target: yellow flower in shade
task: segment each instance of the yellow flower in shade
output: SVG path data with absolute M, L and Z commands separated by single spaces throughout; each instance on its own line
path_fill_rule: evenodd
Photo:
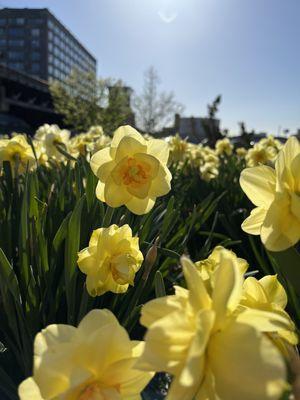
M 247 152 L 246 148 L 242 147 L 240 147 L 236 149 L 236 153 L 240 158 L 244 158 L 246 156 Z
M 215 280 L 215 275 L 218 268 L 220 266 L 221 254 L 226 254 L 228 258 L 229 258 L 238 266 L 239 270 L 242 275 L 246 272 L 249 266 L 246 260 L 242 259 L 243 258 L 238 258 L 234 252 L 225 248 L 221 246 L 216 246 L 210 255 L 207 259 L 196 262 L 195 265 L 197 269 L 200 274 L 202 279 L 205 284 L 207 289 L 211 290 L 212 286 Z
M 34 359 L 33 376 L 23 381 L 19 387 L 20 400 L 141 400 L 140 393 L 151 378 L 151 374 L 139 371 L 133 367 L 143 348 L 143 342 L 131 341 L 126 331 L 110 311 L 105 310 L 93 310 L 84 317 L 77 328 L 67 325 L 50 325 L 36 335 L 34 343 Z
M 275 169 L 267 166 L 260 166 L 246 169 L 241 172 L 240 183 L 243 190 L 256 207 L 252 210 L 250 216 L 242 223 L 242 229 L 249 234 L 261 235 L 261 239 L 268 250 L 275 251 L 282 251 L 292 246 L 298 242 L 300 238 L 300 144 L 296 137 L 291 137 L 287 141 L 283 148 L 278 154 L 275 164 Z
M 248 167 L 252 167 L 256 166 L 260 164 L 265 164 L 275 159 L 277 153 L 274 149 L 274 148 L 262 146 L 262 145 L 258 143 L 253 146 L 253 148 L 249 149 L 245 157 L 246 161 Z
M 272 312 L 276 313 L 290 321 L 290 325 L 289 329 L 281 330 L 283 329 L 278 329 L 277 334 L 292 345 L 296 345 L 298 342 L 294 324 L 287 314 L 284 310 L 287 304 L 287 296 L 285 290 L 278 280 L 276 275 L 268 275 L 258 280 L 253 277 L 248 277 L 245 281 L 243 287 L 243 295 L 241 303 L 243 306 L 268 312 Z
M 285 361 L 279 349 L 269 337 L 261 332 L 277 331 L 279 323 L 283 326 L 289 324 L 285 319 L 273 312 L 260 314 L 260 310 L 250 310 L 240 306 L 243 287 L 243 278 L 237 261 L 225 251 L 220 250 L 220 262 L 215 274 L 215 281 L 211 291 L 207 289 L 201 276 L 194 264 L 186 258 L 181 259 L 188 289 L 177 287 L 175 295 L 152 300 L 143 307 L 142 312 L 141 323 L 148 328 L 145 338 L 145 349 L 137 364 L 138 368 L 145 370 L 166 371 L 174 376 L 167 399 L 172 400 L 196 399 L 201 400 L 215 399 L 230 400 L 250 400 L 279 399 L 287 386 Z
M 215 146 L 216 152 L 217 155 L 221 155 L 225 154 L 228 156 L 230 156 L 231 155 L 233 150 L 233 146 L 228 138 L 224 138 L 217 141 Z
M 78 265 L 81 271 L 87 275 L 86 283 L 88 292 L 92 296 L 98 296 L 108 291 L 116 293 L 123 293 L 127 291 L 129 285 L 133 285 L 136 272 L 138 271 L 143 261 L 143 256 L 139 248 L 139 239 L 136 237 L 132 237 L 132 231 L 128 225 L 123 225 L 121 228 L 116 225 L 112 225 L 108 228 L 101 228 L 94 231 L 90 239 L 89 246 L 78 253 Z
M 165 141 L 156 139 L 149 140 L 145 140 L 139 132 L 129 126 L 122 126 L 115 131 L 110 147 L 105 148 L 94 154 L 91 160 L 91 168 L 99 180 L 96 190 L 96 197 L 112 207 L 118 207 L 124 205 L 132 212 L 139 215 L 147 213 L 151 210 L 155 203 L 156 198 L 167 194 L 170 190 L 171 175 L 167 167 L 167 163 L 169 155 L 168 145 Z
M 13 172 L 24 173 L 28 167 L 30 170 L 35 164 L 35 159 L 34 154 L 31 147 L 28 143 L 26 139 L 22 134 L 14 135 L 11 139 L 4 139 L 0 141 L 0 165 L 2 165 L 3 161 L 10 161 L 13 171 Z
M 68 148 L 68 142 L 70 138 L 70 132 L 67 130 L 62 130 L 56 125 L 51 125 L 45 124 L 40 127 L 37 131 L 35 135 L 35 139 L 40 141 L 42 144 L 48 157 L 50 158 L 54 157 L 58 161 L 65 159 L 64 155 L 57 150 L 57 145 L 61 145 L 66 151 Z

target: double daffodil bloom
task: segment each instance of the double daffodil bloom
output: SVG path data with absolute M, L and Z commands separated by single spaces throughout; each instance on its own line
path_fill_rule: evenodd
M 27 168 L 32 168 L 35 164 L 35 159 L 34 154 L 31 147 L 28 143 L 26 139 L 22 134 L 14 135 L 11 139 L 4 139 L 0 141 L 0 165 L 2 165 L 3 161 L 9 161 L 11 164 L 13 172 L 21 173 L 25 172 Z
M 275 164 L 275 169 L 267 166 L 260 166 L 243 170 L 240 179 L 240 183 L 243 190 L 256 207 L 252 210 L 250 216 L 242 223 L 242 229 L 249 234 L 261 235 L 261 239 L 268 250 L 275 251 L 282 251 L 296 244 L 300 238 L 300 144 L 296 137 L 291 137 L 287 141 L 283 148 L 278 154 Z
M 151 378 L 152 374 L 139 371 L 134 369 L 134 365 L 143 348 L 143 342 L 131 341 L 126 331 L 110 311 L 105 310 L 93 310 L 86 315 L 77 328 L 67 325 L 50 325 L 35 336 L 34 345 L 34 359 L 33 376 L 23 381 L 19 387 L 19 395 L 21 400 L 135 400 L 141 399 L 140 393 L 147 384 Z
M 279 399 L 286 387 L 286 366 L 281 352 L 271 339 L 264 332 L 274 332 L 279 326 L 288 327 L 288 321 L 275 313 L 264 313 L 259 310 L 251 310 L 240 306 L 243 290 L 243 275 L 236 259 L 225 251 L 219 250 L 219 265 L 215 272 L 214 283 L 208 290 L 195 265 L 186 258 L 181 259 L 188 290 L 177 286 L 175 295 L 152 300 L 143 307 L 141 323 L 148 328 L 145 338 L 145 349 L 136 367 L 145 370 L 167 371 L 174 376 L 167 400 L 236 400 Z
M 68 149 L 68 142 L 70 138 L 70 132 L 65 129 L 62 130 L 56 125 L 43 124 L 37 131 L 35 135 L 35 139 L 40 141 L 45 150 L 46 153 L 49 158 L 54 158 L 59 161 L 66 159 L 63 154 L 58 151 L 57 146 L 63 146 L 64 149 Z
M 210 290 L 214 284 L 215 279 L 215 275 L 220 264 L 221 260 L 221 255 L 224 254 L 236 264 L 242 276 L 246 272 L 249 266 L 246 260 L 237 257 L 237 255 L 232 251 L 225 248 L 221 246 L 216 246 L 213 250 L 207 259 L 196 262 L 195 265 L 201 276 L 206 286 L 206 288 Z
M 132 212 L 139 215 L 148 213 L 153 208 L 156 198 L 167 194 L 170 190 L 171 175 L 167 167 L 169 152 L 168 144 L 162 140 L 154 139 L 146 140 L 140 133 L 130 126 L 122 126 L 115 131 L 110 147 L 105 148 L 95 153 L 91 159 L 91 168 L 99 180 L 96 190 L 96 197 L 112 207 L 119 207 L 124 205 Z
M 94 231 L 90 239 L 89 246 L 78 253 L 78 265 L 81 271 L 87 275 L 86 283 L 88 292 L 92 296 L 98 296 L 108 291 L 116 293 L 123 293 L 127 291 L 129 285 L 134 285 L 134 278 L 141 265 L 144 257 L 139 249 L 139 239 L 136 237 L 132 237 L 132 230 L 127 224 L 120 227 L 116 225 L 112 225 L 108 228 L 101 228 Z

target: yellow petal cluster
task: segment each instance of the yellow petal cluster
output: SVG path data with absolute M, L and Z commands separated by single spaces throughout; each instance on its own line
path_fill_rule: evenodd
M 233 150 L 233 146 L 228 138 L 224 138 L 217 141 L 215 147 L 217 156 L 218 155 L 225 155 L 229 156 L 232 154 Z
M 242 229 L 249 234 L 259 235 L 266 248 L 272 251 L 282 251 L 296 244 L 300 238 L 300 144 L 296 137 L 290 137 L 276 158 L 275 168 L 267 166 L 259 166 L 243 170 L 240 179 L 240 185 L 248 197 L 256 207 L 252 210 L 250 216 L 242 223 Z
M 57 150 L 57 144 L 63 146 L 65 150 L 68 150 L 69 140 L 70 136 L 70 132 L 65 129 L 62 130 L 56 125 L 45 124 L 37 130 L 35 135 L 35 139 L 40 142 L 43 147 L 45 153 L 47 154 L 48 158 L 52 158 L 58 161 L 64 160 L 64 155 Z
M 208 290 L 212 290 L 215 280 L 215 275 L 220 264 L 222 254 L 226 254 L 227 257 L 233 261 L 237 266 L 239 270 L 242 275 L 246 272 L 249 266 L 246 260 L 242 259 L 243 258 L 238 258 L 234 252 L 225 248 L 221 246 L 215 247 L 210 255 L 207 259 L 196 262 L 195 261 L 195 265 L 205 285 Z
M 139 248 L 139 239 L 136 237 L 132 237 L 132 233 L 131 229 L 127 224 L 120 227 L 116 225 L 112 225 L 108 228 L 99 228 L 93 232 L 89 242 L 89 246 L 78 253 L 78 265 L 81 271 L 87 275 L 86 284 L 88 293 L 92 296 L 99 296 L 108 291 L 116 293 L 123 293 L 127 291 L 129 285 L 133 285 L 136 272 L 138 271 L 143 261 L 143 256 Z
M 152 300 L 143 307 L 142 312 L 141 323 L 148 328 L 145 338 L 145 349 L 137 365 L 139 369 L 147 370 L 166 371 L 174 376 L 167 400 L 188 400 L 192 399 L 203 400 L 250 400 L 279 399 L 286 387 L 286 367 L 282 353 L 266 333 L 277 332 L 279 328 L 289 329 L 290 319 L 271 311 L 267 312 L 257 309 L 253 309 L 242 305 L 245 263 L 229 252 L 219 248 L 212 259 L 217 260 L 213 269 L 214 284 L 207 285 L 201 271 L 187 258 L 182 259 L 183 270 L 188 289 L 177 287 L 175 295 Z
M 119 207 L 124 205 L 132 212 L 139 215 L 148 213 L 153 208 L 156 198 L 167 194 L 170 190 L 171 173 L 167 167 L 169 152 L 168 143 L 158 139 L 146 140 L 140 133 L 130 126 L 122 126 L 115 131 L 110 147 L 105 148 L 95 153 L 91 159 L 91 168 L 99 180 L 96 190 L 96 197 L 112 207 Z
M 143 348 L 143 342 L 131 341 L 125 329 L 121 327 L 114 315 L 108 310 L 93 310 L 86 315 L 77 328 L 67 325 L 50 325 L 35 336 L 34 345 L 34 359 L 33 376 L 23 381 L 19 387 L 20 400 L 124 400 L 141 399 L 140 393 L 151 378 L 151 374 L 135 370 L 134 365 Z
M 30 170 L 35 164 L 35 159 L 34 154 L 31 147 L 23 134 L 17 134 L 10 139 L 4 139 L 0 140 L 0 167 L 4 161 L 9 161 L 11 164 L 13 173 L 24 173 L 28 167 Z
M 296 345 L 299 341 L 295 332 L 295 325 L 285 310 L 287 303 L 287 296 L 285 290 L 278 280 L 276 275 L 268 275 L 258 280 L 254 277 L 248 277 L 245 281 L 243 287 L 243 296 L 240 304 L 248 308 L 257 309 L 266 312 L 272 312 L 278 314 L 279 318 L 285 318 L 288 323 L 289 320 L 289 325 L 286 330 L 279 328 L 276 334 L 292 345 Z

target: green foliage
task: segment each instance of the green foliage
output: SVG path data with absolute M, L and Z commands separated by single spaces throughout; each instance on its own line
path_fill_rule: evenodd
M 105 133 L 110 134 L 119 126 L 125 123 L 131 115 L 131 111 L 127 102 L 126 92 L 123 88 L 122 82 L 109 79 L 97 79 L 93 73 L 84 73 L 77 70 L 74 70 L 63 84 L 58 81 L 56 81 L 50 85 L 50 89 L 54 105 L 56 112 L 62 115 L 64 122 L 69 128 L 79 132 L 87 131 L 92 125 L 101 125 Z

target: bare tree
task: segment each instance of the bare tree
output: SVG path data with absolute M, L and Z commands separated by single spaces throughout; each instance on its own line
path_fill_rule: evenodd
M 133 106 L 136 116 L 136 125 L 142 130 L 148 133 L 153 134 L 160 131 L 164 127 L 172 122 L 175 113 L 181 113 L 183 110 L 183 106 L 176 101 L 174 93 L 172 92 L 167 93 L 158 91 L 158 87 L 160 83 L 160 80 L 156 70 L 151 66 L 144 74 L 144 84 L 143 89 L 140 95 L 135 95 L 133 101 Z

